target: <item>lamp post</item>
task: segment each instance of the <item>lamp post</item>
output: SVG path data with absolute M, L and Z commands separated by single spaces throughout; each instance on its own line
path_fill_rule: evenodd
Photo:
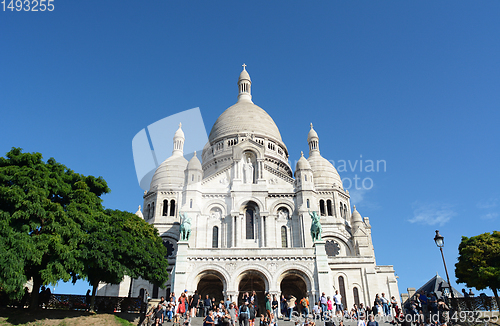
M 435 230 L 436 234 L 434 238 L 434 240 L 436 244 L 439 248 L 441 252 L 442 257 L 446 275 L 452 299 L 456 298 L 455 297 L 454 294 L 450 281 L 448 273 L 444 255 L 443 251 L 444 243 L 444 237 L 441 235 L 440 234 L 438 230 Z

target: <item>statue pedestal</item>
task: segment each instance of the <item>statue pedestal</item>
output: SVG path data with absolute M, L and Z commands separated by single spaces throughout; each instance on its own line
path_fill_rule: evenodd
M 178 293 L 178 297 L 187 287 L 187 279 L 188 263 L 187 261 L 189 245 L 188 241 L 184 241 L 180 240 L 177 245 L 178 245 L 175 265 L 172 271 L 172 282 L 173 286 L 171 291 L 177 293 Z M 196 289 L 188 289 L 188 291 L 193 291 Z
M 331 276 L 331 272 L 330 268 L 328 264 L 328 258 L 326 253 L 325 248 L 326 241 L 320 240 L 316 240 L 313 245 L 315 249 L 315 266 L 317 278 L 317 284 L 318 296 L 324 291 L 326 295 L 333 296 L 334 292 L 333 281 Z M 319 298 L 314 298 L 313 302 L 317 302 Z

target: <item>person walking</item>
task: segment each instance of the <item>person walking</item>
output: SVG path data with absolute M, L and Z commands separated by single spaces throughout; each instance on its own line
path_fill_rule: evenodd
M 324 320 L 326 312 L 327 312 L 327 302 L 328 300 L 326 296 L 325 297 L 325 292 L 322 292 L 322 294 L 320 298 L 321 317 L 321 320 Z
M 297 299 L 292 295 L 289 295 L 287 302 L 288 312 L 288 318 L 290 321 L 294 308 L 295 308 L 295 304 Z
M 308 318 L 307 317 L 309 313 L 309 302 L 308 300 L 305 296 L 300 300 L 299 305 L 300 305 L 302 310 L 302 314 L 304 315 L 304 318 Z
M 343 312 L 342 297 L 339 293 L 337 289 L 333 298 L 335 303 L 336 309 L 336 317 L 342 317 Z
M 182 293 L 179 299 L 179 304 L 177 309 L 177 313 L 178 313 L 183 316 L 185 316 L 186 312 L 186 306 L 187 298 L 185 293 Z
M 282 294 L 281 296 L 280 303 L 280 318 L 284 319 L 287 314 L 288 307 L 286 297 L 285 299 L 285 295 Z
M 276 324 L 277 324 L 278 314 L 278 307 L 279 305 L 277 300 L 276 295 L 273 295 L 273 299 L 271 303 L 272 315 L 274 315 L 274 319 L 276 320 L 270 320 L 272 321 Z
M 203 301 L 204 317 L 208 316 L 211 306 L 211 302 L 208 293 Z
M 333 302 L 329 296 L 327 298 L 327 310 L 329 319 L 331 319 L 331 317 L 333 317 L 334 302 Z
M 240 305 L 238 314 L 239 318 L 239 325 L 242 326 L 249 326 L 249 322 L 250 316 L 248 305 L 248 301 L 245 300 L 241 306 Z
M 191 299 L 189 306 L 190 307 L 191 317 L 196 317 L 197 311 L 198 306 L 200 298 L 196 289 Z
M 384 313 L 385 316 L 389 316 L 391 315 L 389 307 L 389 300 L 385 297 L 385 293 L 382 293 L 382 295 L 380 299 L 382 304 L 382 306 Z

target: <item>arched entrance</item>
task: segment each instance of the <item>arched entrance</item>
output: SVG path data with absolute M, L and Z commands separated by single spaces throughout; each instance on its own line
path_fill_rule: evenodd
M 215 298 L 216 302 L 219 302 L 224 299 L 223 293 L 224 289 L 224 284 L 220 276 L 215 272 L 211 271 L 207 271 L 199 276 L 199 281 L 197 286 L 197 290 L 199 294 L 201 299 L 205 299 L 206 295 L 208 295 L 210 299 Z
M 244 293 L 248 292 L 251 297 L 254 290 L 257 297 L 258 310 L 259 314 L 265 311 L 265 299 L 266 285 L 265 276 L 259 272 L 255 271 L 247 271 L 240 275 L 239 280 L 238 289 L 239 293 L 238 298 L 238 305 L 243 304 L 242 300 Z
M 280 283 L 281 294 L 285 296 L 287 300 L 291 294 L 296 298 L 296 308 L 300 300 L 304 297 L 308 297 L 308 289 L 306 281 L 304 279 L 303 275 L 297 271 L 289 271 L 284 274 L 282 279 Z

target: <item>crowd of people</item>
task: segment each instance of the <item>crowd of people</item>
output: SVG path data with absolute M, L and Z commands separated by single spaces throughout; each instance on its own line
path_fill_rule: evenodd
M 297 302 L 298 299 L 291 295 L 286 298 L 282 295 L 281 304 L 281 312 L 287 311 L 285 318 L 291 319 L 294 311 L 299 315 L 304 317 L 309 316 L 313 319 L 325 319 L 340 318 L 357 320 L 362 316 L 367 316 L 371 314 L 375 316 L 390 316 L 399 317 L 400 311 L 397 302 L 394 296 L 388 299 L 384 293 L 376 295 L 373 306 L 365 305 L 361 302 L 359 305 L 355 304 L 350 310 L 342 304 L 342 296 L 337 289 L 333 297 L 326 296 L 324 291 L 318 301 L 313 303 L 312 308 L 307 297 L 303 297 Z
M 193 317 L 203 317 L 204 326 L 278 326 L 278 319 L 291 320 L 295 317 L 302 317 L 302 321 L 309 326 L 319 319 L 325 321 L 325 326 L 334 326 L 333 320 L 341 321 L 346 318 L 357 322 L 358 326 L 378 326 L 377 318 L 384 317 L 389 318 L 393 324 L 403 324 L 408 320 L 415 325 L 422 326 L 436 325 L 433 315 L 438 316 L 437 320 L 441 322 L 446 319 L 445 313 L 450 310 L 443 300 L 437 298 L 435 293 L 417 293 L 411 301 L 404 307 L 405 313 L 400 308 L 395 297 L 388 298 L 384 293 L 376 294 L 372 305 L 361 303 L 355 304 L 349 309 L 343 305 L 342 295 L 337 290 L 332 297 L 328 296 L 323 292 L 317 302 L 311 304 L 307 295 L 299 299 L 291 295 L 282 295 L 279 302 L 275 295 L 265 294 L 265 301 L 262 312 L 259 306 L 258 297 L 255 291 L 244 293 L 240 299 L 239 305 L 228 298 L 224 301 L 211 298 L 207 295 L 203 299 L 196 290 L 193 295 L 188 295 L 186 290 L 177 298 L 173 292 L 167 300 L 163 296 L 156 308 L 147 315 L 153 317 L 156 325 L 161 325 L 165 322 L 173 322 L 173 326 L 189 326 Z
M 265 300 L 264 311 L 259 315 L 258 297 L 255 291 L 244 293 L 242 297 L 240 306 L 233 302 L 228 297 L 225 302 L 222 300 L 218 302 L 215 298 L 210 299 L 209 294 L 202 299 L 196 290 L 193 295 L 187 295 L 187 291 L 184 291 L 178 299 L 172 292 L 168 300 L 163 297 L 155 308 L 148 312 L 146 316 L 154 320 L 153 324 L 158 326 L 166 322 L 172 322 L 174 326 L 180 326 L 181 322 L 184 326 L 190 326 L 191 318 L 198 316 L 203 318 L 204 326 L 277 326 L 278 307 L 279 303 L 276 297 L 266 293 Z

